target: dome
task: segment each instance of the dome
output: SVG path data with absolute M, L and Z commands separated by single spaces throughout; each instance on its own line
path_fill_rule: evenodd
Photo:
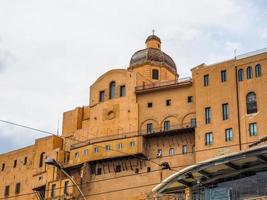
M 130 68 L 134 68 L 133 67 L 142 65 L 147 64 L 152 64 L 164 66 L 170 69 L 171 70 L 176 72 L 176 66 L 172 58 L 165 53 L 159 49 L 155 48 L 147 48 L 145 49 L 140 50 L 136 52 L 135 52 L 131 58 L 130 63 Z
M 159 37 L 153 34 L 149 36 L 148 36 L 145 42 L 146 43 L 151 40 L 156 40 L 161 43 L 161 41 Z

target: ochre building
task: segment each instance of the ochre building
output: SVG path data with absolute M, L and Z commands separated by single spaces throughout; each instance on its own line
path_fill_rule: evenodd
M 146 47 L 134 53 L 127 68 L 110 70 L 97 79 L 91 87 L 87 105 L 73 109 L 64 113 L 62 135 L 37 139 L 34 145 L 0 155 L 0 199 L 83 199 L 72 181 L 56 167 L 44 163 L 49 158 L 55 159 L 61 166 L 76 182 L 84 194 L 86 199 L 101 200 L 141 200 L 148 199 L 152 188 L 161 183 L 163 179 L 184 168 L 201 161 L 218 156 L 247 149 L 250 145 L 267 135 L 266 131 L 267 113 L 267 48 L 246 54 L 218 63 L 210 65 L 203 64 L 192 68 L 192 78 L 181 78 L 177 71 L 177 67 L 172 58 L 161 50 L 161 39 L 155 35 L 151 35 L 145 40 Z M 163 197 L 170 200 L 174 197 Z

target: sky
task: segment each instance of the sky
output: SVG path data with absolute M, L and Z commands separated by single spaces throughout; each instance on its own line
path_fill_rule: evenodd
M 125 0 L 9 0 L 0 0 L 0 120 L 9 121 L 55 133 L 61 130 L 63 112 L 89 103 L 89 86 L 101 75 L 107 71 L 116 68 L 127 68 L 131 57 L 134 52 L 145 47 L 145 39 L 154 29 L 156 35 L 160 37 L 162 42 L 162 50 L 168 54 L 174 59 L 180 77 L 187 77 L 192 75 L 190 69 L 202 63 L 209 64 L 232 58 L 236 49 L 237 55 L 267 47 L 267 0 L 222 0 L 218 1 L 210 0 L 137 0 L 131 1 Z M 36 138 L 47 136 L 44 134 L 0 122 L 0 153 L 5 152 L 33 144 Z

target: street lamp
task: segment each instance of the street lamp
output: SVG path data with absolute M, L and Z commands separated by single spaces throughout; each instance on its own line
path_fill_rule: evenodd
M 84 200 L 86 200 L 86 197 L 85 196 L 78 185 L 74 180 L 63 168 L 61 164 L 54 159 L 50 157 L 47 157 L 47 159 L 45 161 L 46 164 L 49 165 L 53 166 L 59 169 L 63 174 L 67 176 L 76 187 Z

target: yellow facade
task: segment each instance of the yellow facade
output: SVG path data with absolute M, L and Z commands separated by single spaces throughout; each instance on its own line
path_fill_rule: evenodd
M 80 198 L 78 191 L 62 173 L 54 167 L 46 165 L 44 161 L 46 157 L 52 157 L 58 161 L 80 186 L 86 198 L 96 200 L 127 199 L 134 200 L 149 199 L 149 195 L 152 188 L 174 172 L 200 161 L 249 148 L 249 145 L 266 136 L 264 123 L 267 119 L 267 107 L 266 103 L 267 87 L 266 67 L 267 63 L 267 49 L 263 50 L 236 57 L 236 58 L 211 65 L 202 64 L 192 69 L 192 78 L 180 79 L 174 61 L 165 53 L 161 49 L 161 41 L 156 35 L 150 35 L 146 41 L 146 48 L 134 53 L 127 69 L 114 69 L 107 72 L 97 79 L 94 84 L 90 86 L 89 104 L 63 113 L 63 129 L 61 137 L 53 136 L 36 140 L 35 144 L 29 147 L 0 155 L 0 168 L 5 164 L 4 170 L 0 171 L 0 198 L 5 197 L 12 199 L 38 199 L 38 195 L 45 196 L 45 199 L 75 199 Z M 20 192 L 15 191 L 16 183 L 21 183 L 21 188 Z M 6 186 L 10 186 L 9 193 L 5 194 Z M 18 165 L 12 168 L 16 159 Z M 22 164 L 26 156 L 28 162 Z M 242 78 L 240 69 L 243 69 Z M 166 162 L 170 168 L 166 167 Z

